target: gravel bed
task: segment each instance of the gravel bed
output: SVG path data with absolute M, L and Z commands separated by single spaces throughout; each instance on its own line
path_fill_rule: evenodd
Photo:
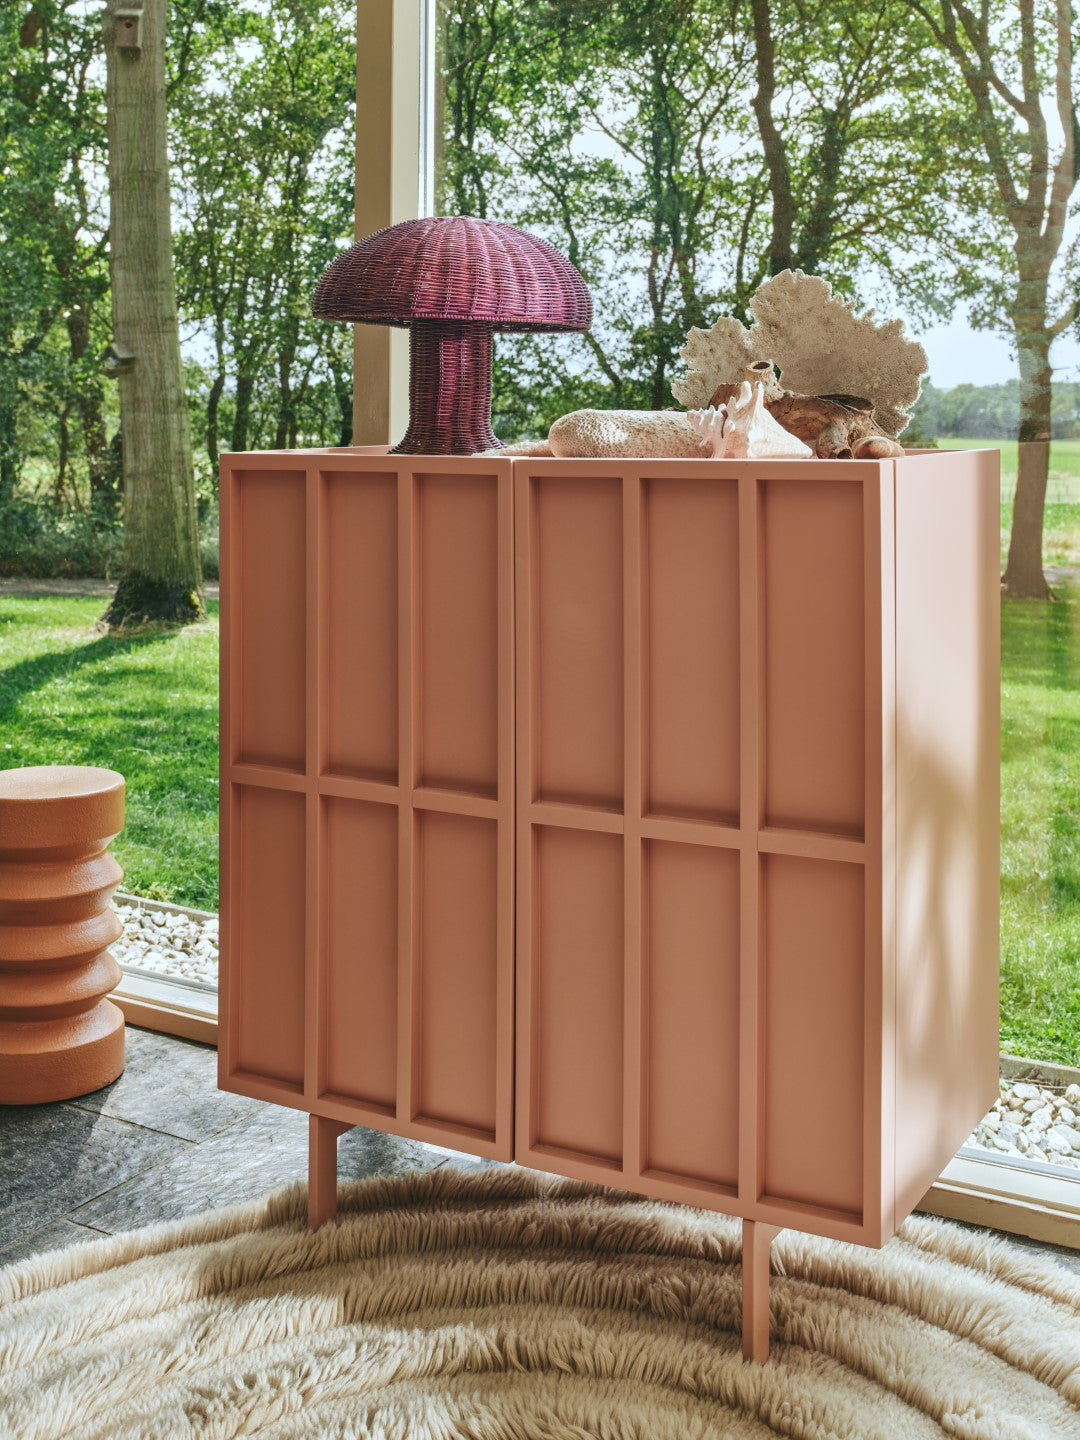
M 1080 1169 L 1080 1084 L 1055 1085 L 1004 1079 L 998 1101 L 966 1143 L 971 1146 L 1076 1170 Z M 218 917 L 214 914 L 190 911 L 124 895 L 116 897 L 115 907 L 124 926 L 124 936 L 110 949 L 121 965 L 217 988 L 218 978 Z
M 118 963 L 123 966 L 217 987 L 218 979 L 218 918 L 216 914 L 193 912 L 125 896 L 118 896 L 113 903 L 124 928 L 123 936 L 109 948 Z
M 1013 1157 L 1018 1157 L 1073 1169 L 1080 1169 L 1080 1084 L 1072 1083 L 1066 1086 L 1052 1086 L 1021 1081 L 1002 1081 L 1000 1099 L 977 1128 L 967 1144 Z

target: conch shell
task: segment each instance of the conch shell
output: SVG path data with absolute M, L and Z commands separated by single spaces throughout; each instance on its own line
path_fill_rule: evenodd
M 744 380 L 736 393 L 722 405 L 688 412 L 687 419 L 704 441 L 712 447 L 712 458 L 752 459 L 808 457 L 813 453 L 808 445 L 784 428 L 766 409 L 763 383 L 759 382 L 752 387 L 750 382 Z

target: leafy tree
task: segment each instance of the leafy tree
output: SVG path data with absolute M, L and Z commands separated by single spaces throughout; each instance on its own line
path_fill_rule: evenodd
M 443 207 L 513 221 L 544 232 L 579 264 L 599 301 L 593 334 L 571 343 L 529 337 L 501 342 L 496 357 L 496 423 L 535 432 L 573 403 L 664 407 L 685 332 L 726 312 L 744 317 L 748 298 L 767 275 L 791 265 L 821 274 L 849 293 L 898 294 L 919 314 L 945 310 L 967 282 L 960 266 L 950 273 L 939 261 L 944 219 L 957 187 L 956 165 L 947 165 L 958 102 L 952 69 L 926 52 L 921 28 L 900 0 L 854 5 L 848 0 L 579 0 L 513 5 L 497 0 L 457 0 L 445 8 L 441 56 L 446 120 L 441 170 Z
M 103 95 L 96 60 L 100 46 L 99 19 L 58 0 L 39 0 L 24 7 L 4 7 L 0 19 L 0 229 L 0 501 L 13 497 L 19 478 L 22 449 L 18 417 L 21 402 L 40 392 L 48 414 L 59 427 L 57 494 L 61 491 L 73 444 L 70 420 L 77 417 L 92 498 L 107 511 L 116 503 L 108 457 L 104 396 L 95 353 L 107 322 L 107 276 L 104 223 L 93 184 L 104 136 Z
M 351 230 L 354 103 L 353 8 L 341 0 L 270 0 L 265 4 L 230 7 L 201 31 L 176 79 L 175 147 L 181 217 L 176 240 L 181 308 L 211 341 L 214 359 L 205 410 L 205 446 L 210 463 L 216 467 L 225 405 L 231 409 L 228 446 L 236 451 L 262 442 L 278 447 L 295 445 L 301 435 L 349 442 L 351 421 L 349 331 L 312 321 L 308 304 L 316 279 Z
M 983 323 L 1009 332 L 1017 349 L 1020 377 L 1019 463 L 1013 522 L 1003 586 L 1009 596 L 1043 599 L 1050 594 L 1042 569 L 1043 518 L 1048 472 L 1052 402 L 1050 350 L 1055 339 L 1074 324 L 1080 311 L 1075 293 L 1055 294 L 1054 279 L 1067 250 L 1066 226 L 1077 179 L 1077 153 L 1080 148 L 1073 41 L 1074 16 L 1070 0 L 977 0 L 908 0 L 911 10 L 924 20 L 928 38 L 955 64 L 968 94 L 969 126 L 979 138 L 993 195 L 994 219 L 1011 234 L 1011 255 L 997 277 L 986 276 L 975 313 Z M 1062 136 L 1055 148 L 1047 112 L 1054 115 Z

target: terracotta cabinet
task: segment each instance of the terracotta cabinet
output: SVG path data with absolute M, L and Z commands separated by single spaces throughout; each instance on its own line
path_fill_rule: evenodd
M 994 1099 L 997 1090 L 998 658 L 997 453 L 929 452 L 883 462 L 573 461 L 389 456 L 374 450 L 230 454 L 222 467 L 222 1086 L 312 1113 L 314 1208 L 330 1213 L 335 1135 L 354 1123 L 740 1215 L 766 1239 L 778 1225 L 879 1245 L 895 1231 Z

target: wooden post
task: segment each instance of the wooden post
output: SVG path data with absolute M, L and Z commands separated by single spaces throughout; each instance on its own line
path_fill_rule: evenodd
M 337 1143 L 340 1136 L 352 1127 L 348 1124 L 312 1114 L 309 1118 L 309 1186 L 308 1211 L 309 1227 L 314 1230 L 337 1217 Z
M 421 195 L 428 190 L 421 175 L 421 116 L 426 54 L 421 0 L 357 0 L 356 238 L 361 239 L 376 231 L 421 214 Z M 404 433 L 408 421 L 409 341 L 406 331 L 372 325 L 356 325 L 354 332 L 354 384 L 353 445 L 391 444 Z
M 772 1241 L 779 1232 L 780 1227 L 750 1220 L 743 1220 L 742 1282 L 743 1291 L 742 1308 L 742 1352 L 745 1359 L 761 1364 L 768 1360 L 770 1337 L 769 1292 L 770 1251 Z

